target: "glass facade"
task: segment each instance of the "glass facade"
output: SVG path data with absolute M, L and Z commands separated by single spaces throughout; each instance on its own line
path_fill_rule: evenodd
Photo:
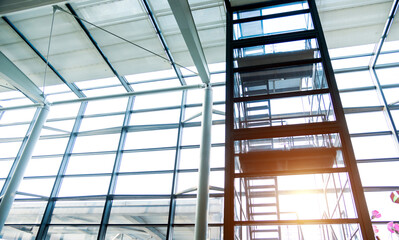
M 0 234 L 0 239 L 83 239 L 193 239 L 195 221 L 201 127 L 201 117 L 190 118 L 201 112 L 204 90 L 197 86 L 201 81 L 190 69 L 181 68 L 181 74 L 171 69 L 170 64 L 147 52 L 142 52 L 110 37 L 94 26 L 85 23 L 86 28 L 132 90 L 126 90 L 118 76 L 113 76 L 88 39 L 75 36 L 72 30 L 78 28 L 72 17 L 57 12 L 55 22 L 65 20 L 65 26 L 54 29 L 53 48 L 88 48 L 85 59 L 72 50 L 70 57 L 56 52 L 50 60 L 66 79 L 78 76 L 73 83 L 61 84 L 55 71 L 49 69 L 48 84 L 44 90 L 52 106 L 18 190 L 10 212 Z M 385 228 L 388 222 L 398 220 L 399 206 L 390 200 L 390 194 L 398 189 L 399 145 L 396 127 L 399 123 L 399 79 L 398 42 L 387 40 L 383 45 L 375 66 L 369 67 L 374 45 L 329 50 L 369 213 L 377 209 L 382 216 L 372 220 L 381 239 L 390 239 L 391 233 Z M 347 172 L 339 170 L 345 167 L 340 149 L 341 139 L 337 132 L 325 134 L 299 134 L 295 136 L 270 136 L 260 139 L 236 140 L 235 144 L 246 148 L 302 149 L 310 146 L 315 149 L 333 148 L 336 157 L 330 166 L 333 171 L 328 174 L 318 172 L 249 180 L 239 177 L 234 181 L 236 214 L 232 220 L 239 221 L 246 218 L 249 209 L 243 209 L 248 198 L 243 190 L 250 184 L 253 192 L 251 201 L 256 205 L 254 220 L 264 221 L 277 220 L 277 214 L 261 214 L 268 212 L 278 213 L 280 222 L 258 227 L 256 238 L 297 239 L 320 239 L 327 234 L 337 233 L 335 239 L 362 239 L 358 224 L 351 220 L 358 218 Z M 234 103 L 235 115 L 248 117 L 248 122 L 236 117 L 234 124 L 236 128 L 250 129 L 264 127 L 296 126 L 306 123 L 327 123 L 336 121 L 320 55 L 319 42 L 314 35 L 275 43 L 258 42 L 249 46 L 238 46 L 232 54 L 235 86 L 234 99 L 255 98 L 248 102 L 238 101 Z M 37 106 L 19 91 L 0 82 L 0 197 L 6 191 L 39 113 Z M 215 60 L 209 64 L 214 95 L 209 194 L 208 239 L 223 239 L 225 200 L 225 160 L 225 125 L 226 83 L 225 61 Z M 154 48 L 156 53 L 166 57 L 165 51 L 141 1 L 106 1 L 98 5 L 85 1 L 70 4 L 83 19 L 112 31 L 126 32 L 125 38 Z M 232 16 L 235 40 L 253 41 L 257 38 L 273 38 L 282 34 L 289 36 L 315 30 L 306 0 L 298 4 L 240 12 Z M 0 48 L 6 53 L 35 55 L 7 23 L 9 19 L 42 54 L 47 46 L 52 7 L 45 7 L 11 15 L 1 21 Z M 225 45 L 224 30 L 216 31 L 207 26 L 220 25 L 225 29 L 225 8 L 222 1 L 208 2 L 190 1 L 201 40 L 206 43 L 206 55 L 216 58 L 216 40 L 222 43 L 223 59 Z M 180 36 L 174 33 L 177 27 L 165 1 L 149 1 L 176 61 L 180 62 L 189 57 Z M 39 60 L 21 60 L 14 63 L 19 66 L 26 62 L 38 69 L 46 66 Z M 272 95 L 291 94 L 300 91 L 299 95 L 258 101 L 265 94 Z M 255 229 L 242 223 L 234 228 L 235 233 L 247 233 Z M 344 219 L 345 224 L 311 222 L 326 217 L 330 219 Z M 75 58 L 93 67 L 93 71 L 82 72 Z M 69 59 L 74 65 L 74 71 L 70 73 L 63 66 L 63 59 Z M 39 86 L 43 80 L 41 74 L 30 73 L 29 77 Z M 282 62 L 290 62 L 293 51 L 300 63 L 275 67 Z M 126 53 L 117 55 L 115 49 L 107 45 L 112 42 L 120 49 L 128 49 Z M 44 23 L 47 28 L 35 31 L 28 26 Z M 279 61 L 261 58 L 269 54 L 279 54 Z M 258 76 L 270 74 L 272 80 L 265 84 Z M 125 74 L 130 67 L 145 73 Z M 306 225 L 291 223 L 299 219 L 308 220 Z M 118 10 L 118 14 L 107 11 L 111 6 Z M 130 18 L 134 18 L 138 25 L 131 25 Z M 299 73 L 305 76 L 301 80 L 295 77 Z M 127 8 L 136 9 L 132 14 Z M 392 29 L 398 28 L 393 22 Z

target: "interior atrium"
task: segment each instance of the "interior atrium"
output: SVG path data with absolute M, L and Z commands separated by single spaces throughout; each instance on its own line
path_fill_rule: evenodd
M 397 127 L 399 123 L 399 21 L 395 16 L 399 0 L 126 0 L 16 1 L 8 0 L 0 3 L 0 239 L 52 240 L 189 239 L 295 240 L 346 239 L 399 239 L 399 137 Z

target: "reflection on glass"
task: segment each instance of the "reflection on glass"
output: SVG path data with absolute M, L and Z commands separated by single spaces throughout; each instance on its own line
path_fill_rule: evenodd
M 79 225 L 77 226 L 50 226 L 47 234 L 46 239 L 53 240 L 63 239 L 68 240 L 78 240 L 82 239 L 87 240 L 93 240 L 97 239 L 97 235 L 98 233 L 99 227 L 95 226 L 85 226 Z
M 6 224 L 38 224 L 41 222 L 43 213 L 44 213 L 47 203 L 47 201 L 14 201 L 6 222 Z
M 166 239 L 167 226 L 148 226 L 144 227 L 138 226 L 111 226 L 107 228 L 107 231 L 105 239 L 108 240 L 132 239 Z M 174 239 L 178 239 L 175 236 L 174 234 Z
M 112 224 L 167 224 L 168 222 L 170 199 L 166 198 L 167 199 L 148 199 L 126 200 L 114 200 L 113 203 L 109 223 Z
M 56 201 L 55 206 L 51 220 L 51 224 L 100 224 L 102 215 L 105 201 Z

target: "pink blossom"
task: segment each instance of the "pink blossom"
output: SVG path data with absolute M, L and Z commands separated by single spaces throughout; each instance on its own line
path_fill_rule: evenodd
M 399 224 L 397 223 L 396 222 L 393 226 L 396 233 L 399 233 Z
M 396 232 L 394 231 L 393 222 L 389 222 L 387 225 L 388 230 L 392 233 Z
M 373 227 L 374 233 L 378 233 L 379 231 L 377 227 L 378 226 L 373 225 Z
M 380 218 L 381 216 L 381 215 L 377 210 L 373 210 L 372 212 L 372 216 L 371 219 Z

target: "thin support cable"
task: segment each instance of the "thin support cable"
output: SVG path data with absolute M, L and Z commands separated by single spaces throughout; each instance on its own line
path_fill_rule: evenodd
M 116 34 L 101 27 L 82 18 L 67 11 L 60 7 L 55 5 L 54 8 L 70 15 L 77 19 L 78 19 L 99 29 L 105 32 L 130 44 L 137 47 L 154 55 L 172 64 L 174 64 L 186 70 L 195 74 L 196 75 L 198 75 L 198 73 L 182 65 L 175 62 L 170 61 L 169 59 L 146 48 L 139 45 L 131 41 Z
M 49 39 L 47 51 L 46 60 L 46 64 L 44 74 L 43 84 L 42 91 L 43 96 L 45 99 L 45 88 L 46 82 L 47 70 L 49 66 L 49 58 L 50 50 L 52 35 L 54 24 L 55 15 L 56 9 L 57 8 L 53 7 L 53 12 L 51 25 Z

